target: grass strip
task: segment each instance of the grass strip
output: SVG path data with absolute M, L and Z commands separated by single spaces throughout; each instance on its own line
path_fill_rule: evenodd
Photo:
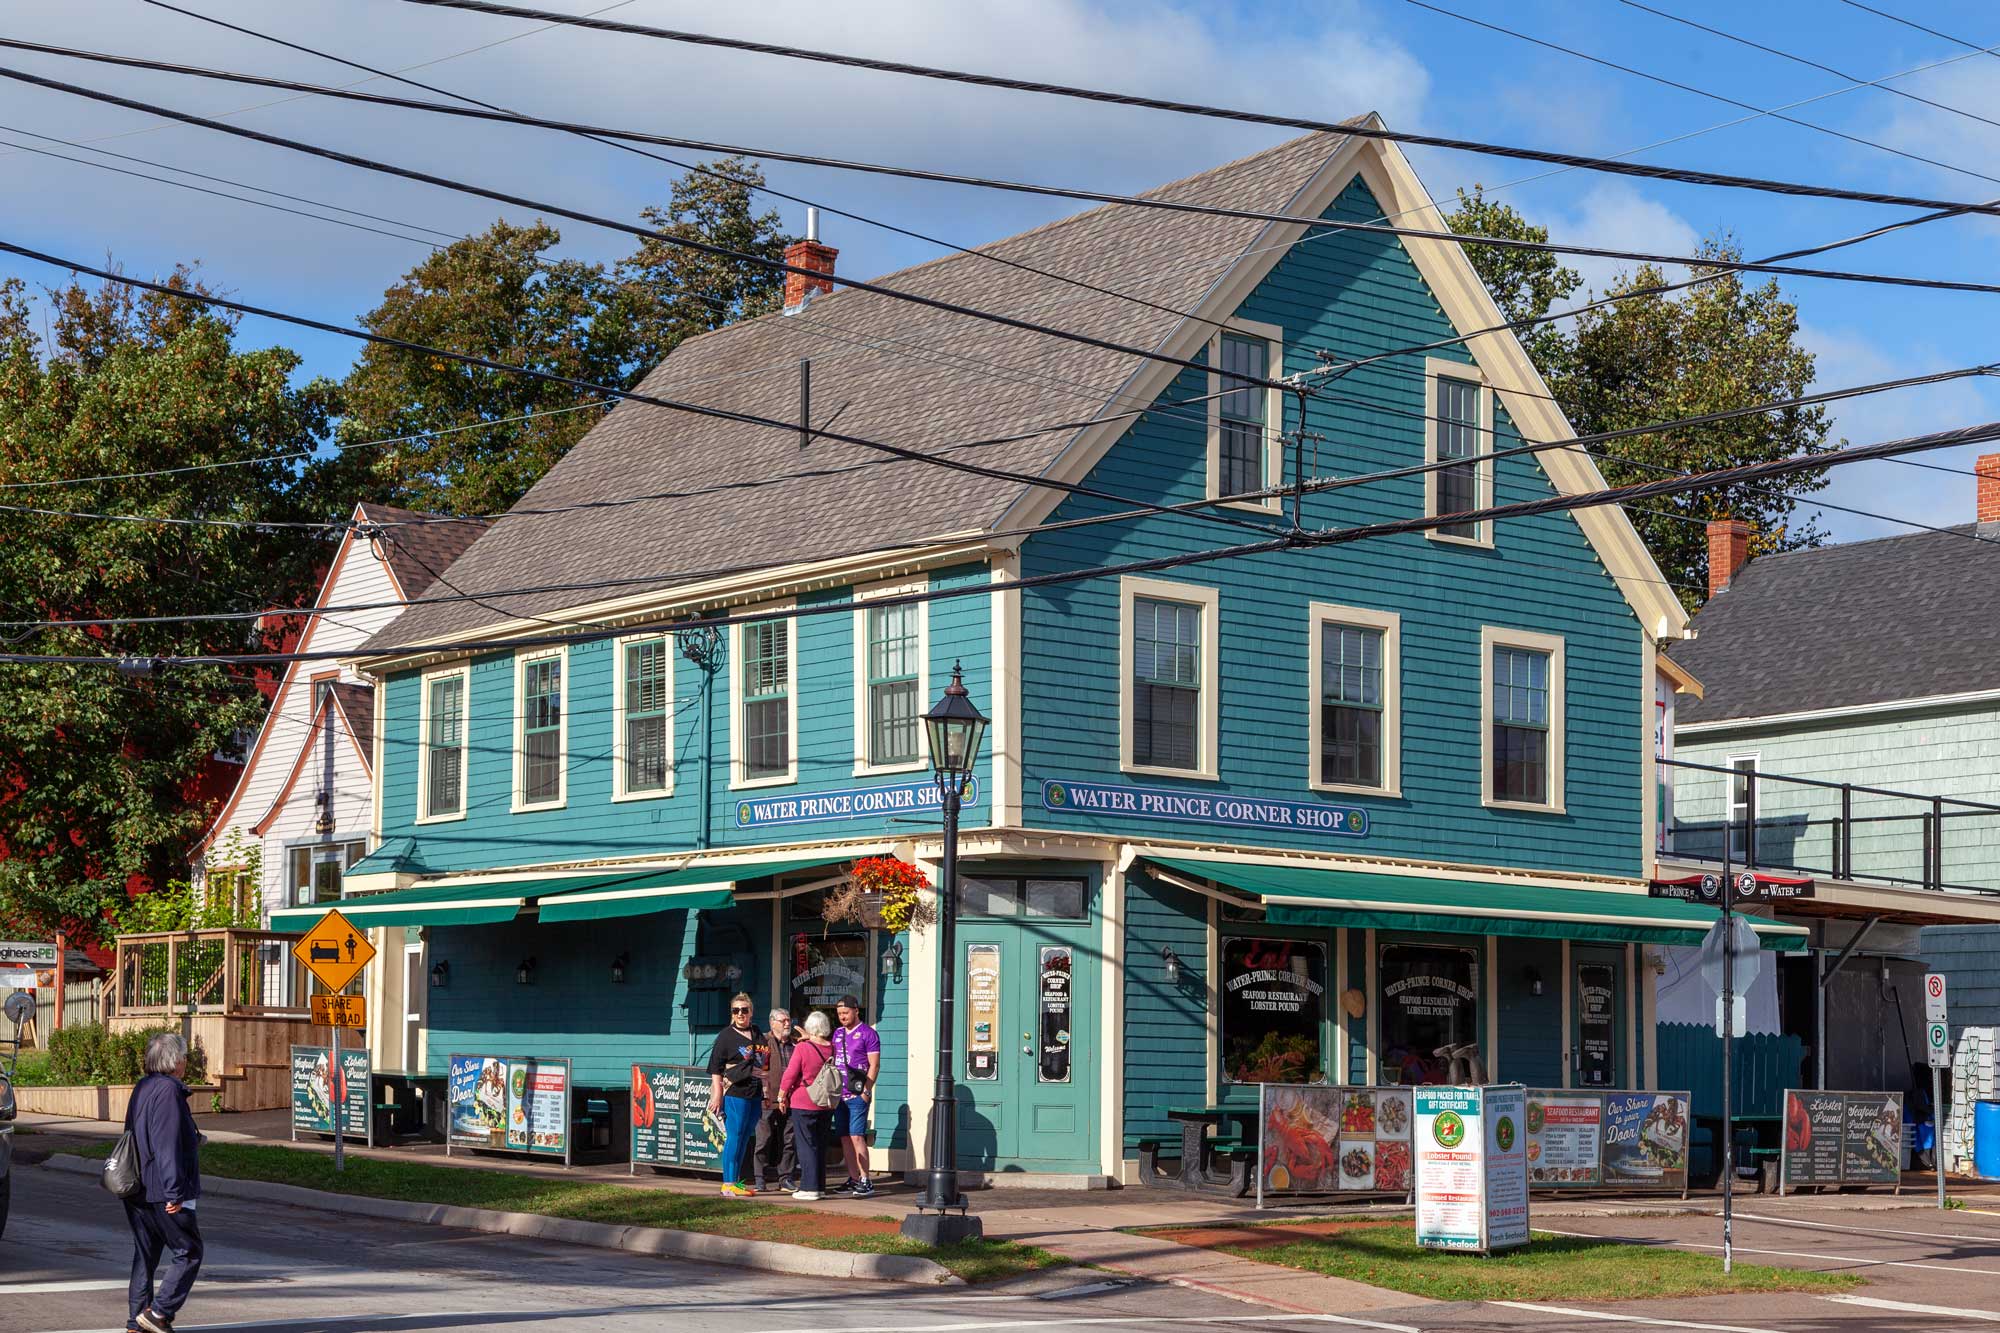
M 1418 1248 L 1411 1223 L 1368 1221 L 1281 1243 L 1231 1244 L 1210 1232 L 1204 1239 L 1211 1247 L 1255 1261 L 1319 1273 L 1442 1301 L 1527 1300 L 1609 1301 L 1762 1292 L 1842 1290 L 1863 1284 L 1857 1275 L 1737 1263 L 1726 1277 L 1717 1257 L 1677 1249 L 1536 1232 L 1530 1245 L 1487 1257 Z
M 200 1150 L 204 1175 L 282 1184 L 346 1195 L 508 1211 L 595 1222 L 799 1244 L 825 1250 L 913 1256 L 933 1260 L 969 1283 L 991 1282 L 1068 1262 L 1050 1251 L 1004 1240 L 980 1240 L 930 1248 L 896 1234 L 851 1230 L 854 1224 L 869 1228 L 879 1221 L 804 1207 L 635 1187 L 596 1180 L 560 1179 L 508 1171 L 441 1166 L 348 1155 L 343 1173 L 334 1173 L 330 1154 L 272 1145 L 211 1142 Z M 87 1158 L 108 1156 L 111 1144 L 98 1142 L 75 1150 Z

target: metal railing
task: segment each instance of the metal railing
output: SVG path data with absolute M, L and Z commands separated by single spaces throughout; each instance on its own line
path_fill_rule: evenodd
M 1673 856 L 1698 860 L 1722 860 L 1723 838 L 1729 839 L 1730 861 L 1748 868 L 1801 871 L 1849 881 L 1868 881 L 1927 890 L 2000 894 L 2000 805 L 1958 798 L 1926 795 L 1858 783 L 1808 778 L 1686 760 L 1659 759 L 1664 767 L 1722 777 L 1721 818 L 1689 821 L 1679 814 L 1684 791 L 1676 782 L 1673 818 L 1668 829 L 1668 847 Z M 1759 815 L 1760 791 L 1766 783 L 1824 794 L 1825 816 L 1801 809 L 1777 816 Z M 1918 808 L 1896 813 L 1856 813 L 1856 798 L 1912 804 Z M 1961 866 L 1982 872 L 1974 881 L 1946 877 L 1947 850 L 1954 852 Z M 1857 861 L 1857 832 L 1862 834 L 1861 860 Z M 1740 781 L 1743 789 L 1740 803 L 1734 788 Z
M 111 991 L 117 1013 L 173 1015 L 196 1013 L 289 1016 L 304 1013 L 308 991 L 303 967 L 289 954 L 295 935 L 259 930 L 228 928 L 126 935 L 118 938 Z

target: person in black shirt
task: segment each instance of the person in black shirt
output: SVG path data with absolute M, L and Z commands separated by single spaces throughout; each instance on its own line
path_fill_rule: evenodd
M 737 994 L 731 1002 L 730 1025 L 719 1034 L 712 1049 L 707 1069 L 711 1077 L 710 1113 L 721 1117 L 726 1131 L 721 1160 L 724 1196 L 753 1197 L 756 1191 L 748 1182 L 750 1158 L 762 1109 L 765 1076 L 770 1066 L 770 1044 L 754 1023 L 754 1002 L 748 994 Z

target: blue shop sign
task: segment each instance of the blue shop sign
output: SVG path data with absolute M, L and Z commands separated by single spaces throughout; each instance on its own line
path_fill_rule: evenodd
M 735 823 L 739 829 L 885 816 L 942 814 L 942 792 L 933 778 L 911 782 L 841 789 L 815 793 L 744 799 L 737 802 Z M 976 777 L 968 785 L 961 801 L 966 808 L 976 806 L 981 795 Z
M 1366 837 L 1370 822 L 1368 812 L 1359 808 L 1140 786 L 1112 785 L 1049 780 L 1043 782 L 1043 802 L 1046 809 L 1078 811 L 1120 818 L 1184 821 L 1217 825 L 1311 831 L 1349 837 Z

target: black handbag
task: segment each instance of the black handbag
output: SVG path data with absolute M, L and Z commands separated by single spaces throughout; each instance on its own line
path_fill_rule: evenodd
M 105 1162 L 101 1180 L 103 1187 L 119 1199 L 129 1201 L 140 1197 L 145 1189 L 137 1145 L 131 1129 L 133 1104 L 129 1101 L 124 1131 L 113 1147 Z M 136 1088 L 132 1101 L 136 1101 Z

